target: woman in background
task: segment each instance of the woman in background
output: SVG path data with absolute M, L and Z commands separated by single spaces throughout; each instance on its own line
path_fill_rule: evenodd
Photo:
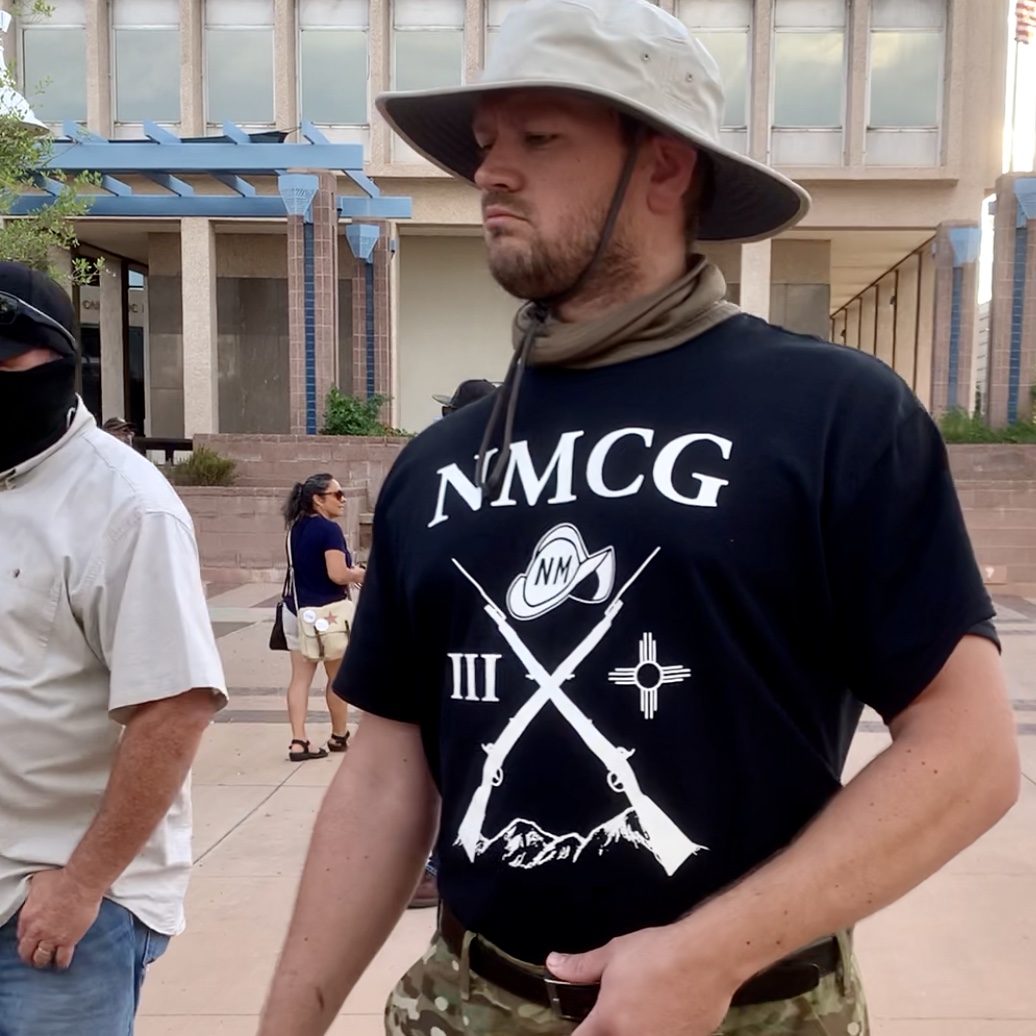
M 329 752 L 345 752 L 349 736 L 347 728 L 348 705 L 332 691 L 332 683 L 340 665 L 341 659 L 323 661 L 326 677 L 325 697 L 331 719 L 332 731 L 326 747 L 312 748 L 306 730 L 310 689 L 318 663 L 302 656 L 298 639 L 297 608 L 318 607 L 349 599 L 351 585 L 362 585 L 363 569 L 355 567 L 341 527 L 336 520 L 344 511 L 345 495 L 339 483 L 330 474 L 321 473 L 295 484 L 283 510 L 290 547 L 291 569 L 282 613 L 285 638 L 290 653 L 292 673 L 287 695 L 287 705 L 292 737 L 288 757 L 293 762 L 326 757 Z

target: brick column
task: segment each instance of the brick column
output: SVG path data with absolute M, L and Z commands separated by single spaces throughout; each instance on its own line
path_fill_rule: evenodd
M 1036 178 L 1026 174 L 1008 174 L 998 180 L 995 221 L 995 237 L 988 373 L 988 419 L 991 426 L 1001 427 L 1017 420 L 1030 420 L 1033 412 L 1031 390 L 1036 370 Z
M 931 410 L 936 416 L 957 407 L 969 413 L 974 409 L 974 362 L 978 323 L 978 264 L 981 241 L 981 227 L 973 223 L 947 223 L 939 227 L 933 247 L 934 273 L 934 325 L 931 367 Z
M 390 278 L 392 228 L 390 224 L 364 220 L 364 224 L 378 225 L 380 232 L 370 262 L 354 258 L 352 271 L 353 301 L 353 393 L 361 399 L 376 394 L 388 397 L 392 395 L 394 382 L 391 345 L 391 301 Z M 367 360 L 373 344 L 373 369 Z M 389 407 L 383 409 L 384 419 L 388 419 Z M 369 298 L 373 303 L 373 309 L 368 304 Z
M 935 297 L 936 275 L 935 261 L 932 248 L 923 248 L 919 255 L 919 280 L 917 304 L 918 317 L 917 322 L 917 355 L 916 359 L 918 375 L 914 389 L 923 405 L 931 412 L 932 406 L 932 378 L 935 318 Z
M 289 366 L 290 386 L 290 425 L 292 434 L 316 434 L 323 423 L 326 398 L 331 387 L 337 383 L 338 323 L 337 197 L 335 176 L 321 172 L 319 189 L 313 200 L 308 223 L 301 217 L 288 217 Z M 313 322 L 312 341 L 308 344 L 306 318 L 307 278 L 306 235 L 311 236 L 311 255 L 308 260 L 313 296 Z
M 315 276 L 317 384 L 318 428 L 323 422 L 325 401 L 329 391 L 338 381 L 338 352 L 339 330 L 338 326 L 337 181 L 335 174 L 323 171 L 320 175 L 320 188 L 313 204 Z

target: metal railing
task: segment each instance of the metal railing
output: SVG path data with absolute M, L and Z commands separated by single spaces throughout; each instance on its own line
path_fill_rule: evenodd
M 881 285 L 891 276 L 895 277 L 892 288 L 891 355 L 887 361 L 894 370 L 899 370 L 897 363 L 897 347 L 904 343 L 899 342 L 900 273 L 910 263 L 918 259 L 918 274 L 916 280 L 915 316 L 912 349 L 913 370 L 910 384 L 914 392 L 918 390 L 920 349 L 919 344 L 924 286 L 921 270 L 926 249 L 930 251 L 935 240 L 935 234 L 876 279 L 831 315 L 831 340 L 849 345 L 848 331 L 850 320 L 857 320 L 856 348 L 877 357 L 879 350 L 879 334 L 883 322 L 878 319 L 879 293 Z M 864 303 L 873 292 L 874 299 L 874 323 L 873 340 L 868 343 L 864 341 Z M 840 335 L 837 331 L 844 317 L 845 328 Z M 856 313 L 851 312 L 855 305 Z
M 188 438 L 134 436 L 132 443 L 134 449 L 145 456 L 150 452 L 158 452 L 163 454 L 167 465 L 173 465 L 176 452 L 193 452 L 193 440 Z

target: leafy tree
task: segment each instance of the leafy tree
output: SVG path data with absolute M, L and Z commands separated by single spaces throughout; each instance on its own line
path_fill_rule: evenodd
M 91 203 L 89 195 L 99 186 L 100 178 L 97 174 L 85 173 L 73 178 L 45 168 L 53 155 L 53 139 L 39 127 L 23 123 L 19 114 L 8 109 L 0 112 L 0 259 L 21 262 L 59 278 L 63 276 L 54 264 L 54 249 L 73 251 L 78 244 L 74 220 L 88 213 Z M 7 217 L 18 197 L 37 189 L 37 177 L 42 173 L 63 186 L 50 204 L 27 216 Z M 98 263 L 82 258 L 72 261 L 72 279 L 78 282 L 88 281 L 95 275 Z M 33 0 L 20 5 L 15 14 L 48 17 L 52 10 L 43 0 Z M 0 92 L 10 98 L 18 93 L 12 65 L 0 69 Z

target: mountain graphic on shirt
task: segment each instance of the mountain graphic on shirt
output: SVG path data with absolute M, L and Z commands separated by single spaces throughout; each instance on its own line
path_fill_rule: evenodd
M 632 847 L 654 852 L 634 808 L 629 809 L 594 829 L 586 837 L 574 832 L 556 836 L 548 832 L 534 822 L 520 818 L 515 820 L 496 836 L 485 843 L 479 855 L 490 855 L 505 865 L 519 869 L 531 869 L 551 863 L 577 862 L 581 857 L 592 855 L 603 857 L 607 851 L 622 847 Z

